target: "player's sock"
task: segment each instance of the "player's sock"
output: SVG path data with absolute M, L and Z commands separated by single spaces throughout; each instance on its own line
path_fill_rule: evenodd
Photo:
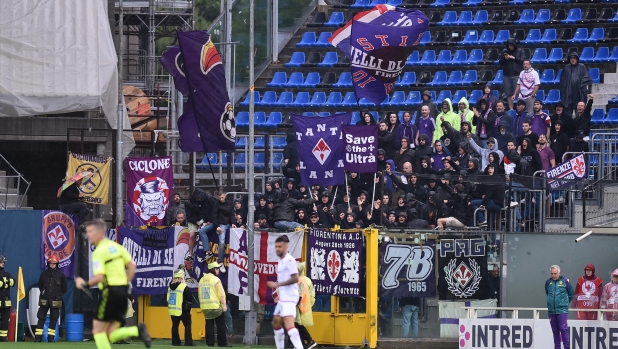
M 107 333 L 98 333 L 93 335 L 94 340 L 96 344 L 97 349 L 111 349 L 111 345 L 107 336 Z
M 290 340 L 296 349 L 303 349 L 304 347 L 301 340 L 298 329 L 297 328 L 293 327 L 287 330 Z
M 284 349 L 285 344 L 284 346 L 285 334 L 283 328 L 279 328 L 274 330 L 274 335 L 276 346 L 277 349 Z
M 130 337 L 136 337 L 139 335 L 138 328 L 137 326 L 133 326 L 129 327 L 125 327 L 119 328 L 112 332 L 109 336 L 112 343 L 115 343 Z

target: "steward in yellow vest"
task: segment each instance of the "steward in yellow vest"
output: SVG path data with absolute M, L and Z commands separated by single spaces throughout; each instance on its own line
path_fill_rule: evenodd
M 298 283 L 300 299 L 298 305 L 298 311 L 296 312 L 295 327 L 298 329 L 301 340 L 306 348 L 313 348 L 318 345 L 312 338 L 305 326 L 312 326 L 314 325 L 312 313 L 312 308 L 315 302 L 315 291 L 312 282 L 305 274 L 305 263 L 297 263 L 298 276 Z
M 221 267 L 217 262 L 208 263 L 208 273 L 203 276 L 199 282 L 198 294 L 199 298 L 200 306 L 206 320 L 206 344 L 209 346 L 214 346 L 215 338 L 214 328 L 216 323 L 217 331 L 217 342 L 219 347 L 232 347 L 227 342 L 225 321 L 223 312 L 227 311 L 226 299 L 226 295 L 218 275 Z
M 167 295 L 168 311 L 172 320 L 172 346 L 182 346 L 178 329 L 181 320 L 185 329 L 185 346 L 193 346 L 193 343 L 191 327 L 191 313 L 192 295 L 190 290 L 185 282 L 184 274 L 184 270 L 179 269 L 174 272 L 172 281 L 169 286 Z

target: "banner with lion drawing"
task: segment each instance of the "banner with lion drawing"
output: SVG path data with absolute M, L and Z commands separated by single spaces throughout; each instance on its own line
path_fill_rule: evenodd
M 84 181 L 79 189 L 84 194 L 83 201 L 87 203 L 104 205 L 108 204 L 111 157 L 104 158 L 95 156 L 80 154 L 69 152 L 69 156 L 67 174 L 67 179 L 78 173 L 86 171 L 92 172 L 93 176 Z
M 439 256 L 438 260 L 439 270 L 439 278 L 438 282 L 439 296 L 439 300 L 483 299 L 487 288 L 487 276 L 488 272 L 486 248 L 484 239 L 480 236 L 472 236 L 465 238 L 453 238 L 445 237 L 440 239 L 439 244 Z

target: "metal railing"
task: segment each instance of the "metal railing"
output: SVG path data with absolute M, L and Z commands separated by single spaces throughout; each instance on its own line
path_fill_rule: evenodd
M 22 207 L 31 183 L 25 179 L 21 173 L 19 173 L 0 153 L 0 209 L 18 209 Z

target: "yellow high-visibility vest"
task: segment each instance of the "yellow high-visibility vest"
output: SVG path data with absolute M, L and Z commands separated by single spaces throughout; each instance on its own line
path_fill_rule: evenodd
M 182 283 L 174 290 L 168 289 L 167 297 L 168 307 L 168 311 L 171 316 L 181 316 L 182 314 L 183 297 L 183 293 L 186 287 L 186 283 Z
M 201 279 L 199 283 L 198 293 L 200 304 L 200 308 L 203 310 L 211 310 L 222 309 L 221 298 L 216 287 L 217 284 L 221 282 L 215 275 L 211 274 L 205 274 Z

